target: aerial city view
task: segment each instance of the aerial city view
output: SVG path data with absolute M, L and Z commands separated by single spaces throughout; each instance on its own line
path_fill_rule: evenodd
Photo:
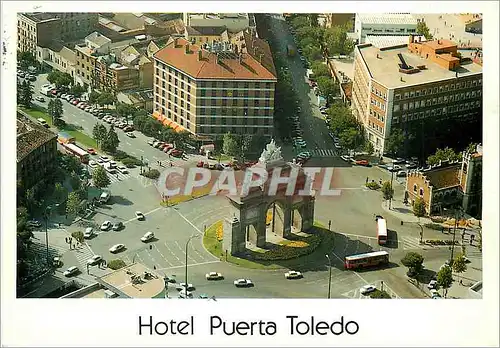
M 481 14 L 351 13 L 274 14 L 252 13 L 35 13 L 17 13 L 17 298 L 146 298 L 215 300 L 220 298 L 451 299 L 482 299 L 482 186 L 483 66 Z

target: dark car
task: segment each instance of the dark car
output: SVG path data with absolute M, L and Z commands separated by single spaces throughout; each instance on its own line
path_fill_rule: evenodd
M 122 229 L 123 229 L 124 225 L 123 223 L 119 221 L 119 222 L 114 223 L 112 228 L 114 231 L 118 231 Z

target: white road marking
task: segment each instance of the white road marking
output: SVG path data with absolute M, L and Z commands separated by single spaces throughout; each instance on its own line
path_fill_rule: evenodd
M 173 266 L 173 264 L 167 260 L 163 254 L 161 252 L 156 246 L 157 245 L 153 244 L 154 247 L 163 259 L 171 266 Z
M 203 257 L 194 247 L 192 243 L 191 245 L 191 249 L 202 259 L 203 259 Z
M 210 261 L 199 263 L 192 264 L 188 264 L 188 267 L 190 267 L 202 265 L 216 263 L 222 262 L 219 260 L 215 261 Z M 162 268 L 157 270 L 166 270 L 171 269 L 182 268 L 186 266 L 184 265 L 179 265 L 181 266 L 177 266 L 166 268 Z
M 131 143 L 127 141 L 128 142 L 124 142 L 128 145 L 131 146 L 133 145 Z
M 137 150 L 143 153 L 146 152 L 144 150 L 140 149 Z
M 151 260 L 152 261 L 154 262 L 152 263 L 156 263 L 156 261 L 148 250 L 145 250 Z
M 166 247 L 173 256 L 179 261 L 180 261 L 180 258 L 175 254 L 173 252 L 170 248 L 166 242 L 164 243 Z
M 198 228 L 190 221 L 181 213 L 177 210 L 175 210 L 180 217 L 181 217 L 190 225 L 201 235 L 203 235 L 203 232 Z
M 190 259 L 194 262 L 198 262 L 195 260 L 191 257 L 190 257 L 188 253 L 185 253 L 185 252 L 181 247 L 177 241 L 173 242 L 175 243 L 181 252 L 185 254 L 185 256 L 187 255 L 188 259 Z

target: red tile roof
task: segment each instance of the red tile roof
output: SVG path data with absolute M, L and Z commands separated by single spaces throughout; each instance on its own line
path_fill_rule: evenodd
M 249 54 L 243 54 L 241 65 L 238 58 L 232 59 L 220 59 L 218 64 L 216 54 L 203 49 L 202 51 L 202 59 L 199 61 L 199 55 L 200 47 L 197 45 L 193 45 L 184 39 L 180 38 L 177 41 L 177 48 L 174 41 L 154 54 L 154 58 L 164 63 L 172 66 L 195 78 L 208 79 L 223 79 L 266 80 L 276 80 L 276 77 L 253 57 Z M 186 45 L 189 45 L 189 49 L 190 53 L 186 53 Z

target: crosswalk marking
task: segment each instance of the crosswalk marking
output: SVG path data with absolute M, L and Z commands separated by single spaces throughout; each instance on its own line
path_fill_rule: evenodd
M 143 176 L 139 176 L 138 178 L 141 185 L 146 188 L 147 187 L 152 186 L 155 182 L 155 180 L 151 179 L 148 178 Z
M 75 256 L 77 260 L 82 266 L 86 266 L 88 260 L 95 255 L 88 245 L 85 243 L 80 247 L 75 250 L 74 249 Z
M 132 177 L 130 173 L 124 174 L 118 171 L 115 171 L 117 172 L 113 174 L 106 172 L 108 177 L 109 178 L 111 183 L 120 182 L 124 180 L 128 179 Z M 92 172 L 93 170 L 91 167 L 90 169 L 90 173 L 92 176 Z
M 403 248 L 404 250 L 417 249 L 422 249 L 423 247 L 421 244 L 420 246 L 419 239 L 415 237 L 402 236 Z
M 331 149 L 315 149 L 311 151 L 313 157 L 332 157 L 336 156 L 336 154 L 335 150 Z

